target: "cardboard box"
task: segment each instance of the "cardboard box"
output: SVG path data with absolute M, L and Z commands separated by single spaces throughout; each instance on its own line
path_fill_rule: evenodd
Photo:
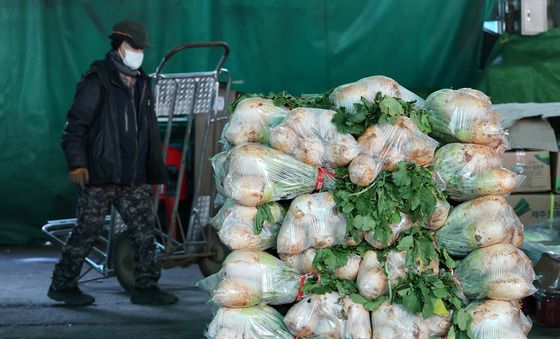
M 513 192 L 547 192 L 551 190 L 551 166 L 550 155 L 548 151 L 511 151 L 505 153 L 503 157 L 503 166 L 519 174 L 525 175 L 526 178 L 520 187 L 519 187 Z
M 543 150 L 554 152 L 558 152 L 558 146 L 554 130 L 549 122 L 541 118 L 522 118 L 512 121 L 503 120 L 504 128 L 507 128 L 510 149 L 520 149 Z
M 547 193 L 543 194 L 513 194 L 505 198 L 514 209 L 522 223 L 527 227 L 538 225 L 545 225 L 555 217 L 560 216 L 560 195 L 556 194 Z

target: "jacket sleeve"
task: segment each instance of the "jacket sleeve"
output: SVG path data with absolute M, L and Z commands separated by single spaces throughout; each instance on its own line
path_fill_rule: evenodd
M 100 100 L 101 84 L 97 75 L 91 73 L 85 75 L 77 85 L 74 101 L 68 113 L 67 118 L 62 137 L 61 144 L 67 161 L 68 169 L 71 170 L 80 167 L 88 168 L 87 158 L 88 142 L 88 132 L 95 118 Z

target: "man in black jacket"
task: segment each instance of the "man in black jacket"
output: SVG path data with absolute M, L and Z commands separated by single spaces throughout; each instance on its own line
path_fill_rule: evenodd
M 155 240 L 154 229 L 155 221 L 149 184 L 163 184 L 168 180 L 161 154 L 157 121 L 153 108 L 153 100 L 148 76 L 140 69 L 144 48 L 149 47 L 145 30 L 140 24 L 130 21 L 116 23 L 110 36 L 112 49 L 103 60 L 94 61 L 78 84 L 73 105 L 69 111 L 61 142 L 68 165 L 70 182 L 79 185 L 77 209 L 77 223 L 63 249 L 60 261 L 56 264 L 48 296 L 52 299 L 74 305 L 87 305 L 94 302 L 94 298 L 80 291 L 76 282 L 85 259 L 102 230 L 107 215 L 113 204 L 130 231 L 135 251 L 135 265 L 134 269 L 135 285 L 131 293 L 131 302 L 137 304 L 172 304 L 178 300 L 175 296 L 159 289 L 156 284 L 160 276 L 160 269 L 155 258 Z

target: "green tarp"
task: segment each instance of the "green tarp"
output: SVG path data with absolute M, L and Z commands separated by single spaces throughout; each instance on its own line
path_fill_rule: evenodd
M 481 90 L 491 97 L 493 103 L 505 103 L 516 102 L 520 103 L 533 102 L 560 102 L 560 29 L 555 29 L 535 36 L 502 35 L 496 44 L 485 68 L 473 87 Z
M 93 59 L 103 57 L 109 47 L 108 35 L 113 24 L 122 19 L 138 20 L 145 24 L 154 48 L 146 51 L 144 68 L 151 73 L 166 52 L 180 43 L 210 40 L 225 40 L 230 44 L 232 52 L 226 65 L 235 80 L 234 87 L 240 91 L 262 92 L 287 90 L 295 94 L 325 91 L 334 86 L 370 75 L 381 74 L 392 77 L 408 88 L 424 93 L 440 88 L 464 86 L 477 67 L 485 5 L 485 0 L 370 0 L 337 1 L 321 0 L 207 0 L 189 1 L 167 0 L 42 0 L 2 0 L 0 4 L 0 40 L 3 44 L 0 53 L 0 72 L 5 80 L 0 83 L 0 177 L 2 185 L 0 204 L 0 244 L 21 244 L 41 238 L 40 226 L 50 219 L 73 217 L 75 189 L 67 182 L 65 163 L 58 143 L 77 80 Z M 170 63 L 169 71 L 193 71 L 208 70 L 214 66 L 217 54 L 199 51 L 179 56 Z

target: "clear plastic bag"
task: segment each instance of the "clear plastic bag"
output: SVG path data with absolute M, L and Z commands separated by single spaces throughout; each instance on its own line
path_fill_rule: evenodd
M 299 274 L 317 275 L 318 273 L 313 266 L 313 261 L 317 251 L 313 248 L 309 248 L 301 253 L 292 255 L 280 254 L 280 258 L 298 271 Z M 347 260 L 346 264 L 336 269 L 334 273 L 337 278 L 343 280 L 356 280 L 360 263 L 362 259 L 358 254 L 349 254 Z
M 295 269 L 298 273 L 302 274 L 309 274 L 313 275 L 318 273 L 313 266 L 313 261 L 316 255 L 316 250 L 313 248 L 309 248 L 300 253 L 294 254 L 287 254 L 279 253 L 279 258 Z
M 305 163 L 315 166 L 332 167 L 330 168 L 345 166 L 359 154 L 360 150 L 360 146 L 351 134 L 346 134 L 338 133 L 336 127 L 331 121 L 336 112 L 332 110 L 300 107 L 293 109 L 282 123 L 270 130 L 270 142 L 272 147 L 285 153 L 292 155 L 297 159 Z
M 230 121 L 225 125 L 222 134 L 222 139 L 224 139 L 233 146 L 237 146 L 249 142 L 261 143 L 267 145 L 269 144 L 270 133 L 270 129 L 283 121 L 289 111 L 287 108 L 274 105 L 272 100 L 259 97 L 252 97 L 240 101 L 231 115 Z
M 406 278 L 410 268 L 406 264 L 406 257 L 407 251 L 402 251 L 392 250 L 387 253 L 385 267 L 386 273 L 389 280 L 390 285 L 394 286 L 398 283 L 400 279 Z M 430 270 L 436 274 L 439 272 L 439 261 L 437 258 L 433 258 L 428 265 L 421 265 L 417 263 L 414 269 L 414 272 L 417 273 L 428 270 Z
M 357 276 L 361 262 L 362 258 L 357 254 L 350 254 L 347 259 L 346 264 L 340 267 L 335 270 L 335 275 L 338 279 L 345 280 L 351 280 L 353 281 L 357 279 Z
M 426 223 L 422 225 L 422 227 L 431 230 L 436 230 L 440 228 L 445 224 L 452 206 L 445 200 L 438 200 L 434 211 Z
M 376 299 L 387 291 L 387 277 L 384 271 L 383 265 L 379 261 L 377 253 L 374 250 L 365 252 L 359 267 L 356 281 L 358 290 L 362 296 L 370 300 Z
M 523 241 L 521 248 L 533 262 L 537 263 L 545 252 L 556 258 L 560 258 L 560 234 L 557 227 L 550 227 L 550 221 L 547 221 L 542 224 L 534 224 L 526 228 L 523 234 Z M 552 221 L 552 225 L 559 225 L 560 220 L 557 218 Z
M 376 251 L 367 251 L 364 255 L 359 267 L 356 281 L 358 289 L 361 295 L 370 300 L 375 299 L 382 295 L 386 294 L 391 287 L 397 285 L 400 279 L 406 278 L 409 268 L 406 263 L 406 251 L 400 251 L 392 250 L 387 253 L 385 262 L 380 264 Z M 414 272 L 418 272 L 430 269 L 434 272 L 439 272 L 439 260 L 432 260 L 428 266 L 417 266 Z
M 223 183 L 226 173 L 226 165 L 229 151 L 226 151 L 215 154 L 211 159 L 211 164 L 213 169 L 216 188 L 218 193 L 217 195 L 221 197 L 220 199 L 224 201 L 228 198 L 225 195 Z
M 299 196 L 292 201 L 278 235 L 277 246 L 278 253 L 287 254 L 291 255 L 300 253 L 309 248 L 322 248 L 331 247 L 337 245 L 347 244 L 350 240 L 346 238 L 346 221 L 345 217 L 337 208 L 332 193 L 327 192 L 312 194 L 304 194 Z
M 229 308 L 225 307 L 219 308 L 208 328 L 204 336 L 209 339 L 240 339 L 251 338 L 274 339 L 293 339 L 293 335 L 288 330 L 283 322 L 283 316 L 273 308 L 265 305 L 266 306 L 256 306 L 244 308 Z
M 445 191 L 452 200 L 461 201 L 469 200 L 486 195 L 502 195 L 510 193 L 518 187 L 524 180 L 525 176 L 517 174 L 503 167 L 501 158 L 502 152 L 491 147 L 483 145 L 471 144 L 452 143 L 441 147 L 435 154 L 433 165 L 435 170 L 439 176 L 445 183 Z
M 284 321 L 291 333 L 295 336 L 302 339 L 311 338 L 336 338 L 359 339 L 371 339 L 371 327 L 369 313 L 361 304 L 354 303 L 349 297 L 340 295 L 336 293 L 328 293 L 320 295 L 311 295 L 306 297 L 290 308 L 285 317 Z
M 436 239 L 439 245 L 443 246 L 452 256 L 465 256 L 475 249 L 488 246 L 499 243 L 504 243 L 511 244 L 517 247 L 521 246 L 523 230 L 523 226 L 513 209 L 502 195 L 488 195 L 465 202 L 455 207 L 448 217 L 445 225 L 436 232 Z M 517 236 L 519 233 L 521 237 Z
M 284 153 L 259 144 L 246 144 L 235 147 L 229 151 L 220 153 L 213 157 L 212 161 L 215 174 L 216 185 L 219 191 L 226 196 L 235 200 L 239 203 L 246 206 L 257 206 L 268 202 L 288 199 L 292 199 L 302 194 L 312 192 L 323 188 L 328 189 L 334 185 L 334 177 L 332 172 L 303 163 Z
M 471 329 L 475 339 L 525 339 L 532 326 L 531 320 L 524 315 L 521 309 L 518 301 L 509 301 L 485 300 L 472 303 L 467 307 L 467 311 L 471 314 L 472 318 Z
M 334 89 L 329 98 L 336 107 L 341 107 L 345 108 L 346 112 L 355 112 L 354 104 L 360 104 L 362 96 L 370 101 L 374 100 L 377 93 L 380 92 L 384 95 L 400 98 L 406 101 L 415 101 L 418 106 L 424 106 L 424 99 L 423 99 L 404 87 L 400 85 L 394 80 L 385 76 L 377 75 L 364 78 L 352 83 L 341 85 Z
M 385 266 L 386 268 L 387 277 L 391 286 L 395 286 L 400 279 L 406 278 L 407 274 L 409 270 L 406 264 L 406 251 L 400 251 L 392 250 L 387 254 Z
M 412 314 L 400 304 L 392 304 L 384 303 L 376 310 L 371 313 L 371 317 L 373 333 L 372 338 L 375 339 L 423 339 L 440 338 L 448 332 L 451 326 L 451 316 L 444 317 L 438 316 L 433 316 L 424 320 L 421 314 Z
M 262 228 L 258 233 L 255 229 L 255 221 L 258 211 L 258 207 L 250 207 L 238 204 L 232 199 L 228 198 L 216 215 L 210 220 L 210 224 L 218 231 L 218 235 L 222 243 L 233 249 L 248 249 L 263 250 L 275 247 L 277 239 L 278 232 L 285 216 L 285 210 L 279 203 L 272 202 L 262 206 L 267 206 L 273 217 L 273 221 L 265 220 L 262 224 Z
M 457 89 L 459 90 L 445 89 L 439 90 L 429 95 L 426 101 L 424 108 L 430 113 L 429 117 L 432 128 L 432 135 L 437 139 L 445 143 L 454 142 L 459 142 L 481 144 L 506 149 L 508 144 L 506 133 L 501 125 L 501 116 L 494 111 L 491 101 L 484 93 L 470 88 Z
M 486 298 L 498 300 L 518 300 L 533 294 L 537 289 L 532 285 L 536 277 L 531 260 L 519 249 L 509 244 L 497 244 L 475 250 L 460 262 L 454 272 L 462 290 L 466 297 L 473 300 L 480 300 Z
M 244 307 L 267 304 L 274 305 L 288 304 L 294 302 L 298 294 L 302 278 L 295 270 L 284 262 L 266 252 L 246 250 L 237 250 L 229 254 L 223 263 L 220 271 L 198 282 L 196 286 L 210 293 L 211 301 L 220 306 L 233 307 Z
M 381 170 L 394 170 L 399 162 L 404 161 L 413 162 L 423 166 L 430 164 L 433 158 L 438 142 L 421 132 L 416 126 L 413 121 L 406 117 L 402 116 L 396 119 L 395 125 L 385 124 L 379 124 L 371 126 L 357 139 L 361 147 L 361 153 L 350 164 L 348 168 L 350 179 L 353 183 L 362 186 L 368 186 L 373 182 Z

